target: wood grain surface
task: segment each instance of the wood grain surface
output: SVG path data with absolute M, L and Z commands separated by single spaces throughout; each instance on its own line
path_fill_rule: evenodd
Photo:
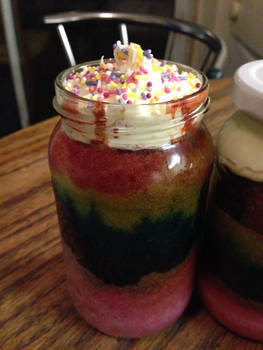
M 92 349 L 118 350 L 127 349 L 140 350 L 144 349 L 203 350 L 263 350 L 263 345 L 243 339 L 229 332 L 215 321 L 204 309 L 196 294 L 185 313 L 176 324 L 156 335 L 136 340 L 114 338 L 102 334 L 85 323 L 77 314 L 67 293 L 58 226 L 47 160 L 47 147 L 50 133 L 59 118 L 55 117 L 0 139 L 0 350 L 23 350 Z M 205 120 L 214 137 L 224 120 L 230 116 L 235 109 L 231 101 L 231 78 L 226 78 L 221 80 L 211 81 L 211 104 Z

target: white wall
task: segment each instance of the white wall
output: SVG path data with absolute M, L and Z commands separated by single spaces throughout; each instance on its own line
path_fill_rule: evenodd
M 234 9 L 238 9 L 241 2 L 240 10 L 243 17 L 246 16 L 247 11 L 246 7 L 250 0 L 176 0 L 176 17 L 190 20 L 202 25 L 206 26 L 222 37 L 225 41 L 228 49 L 228 54 L 224 65 L 223 70 L 225 76 L 232 75 L 239 66 L 249 61 L 259 58 L 259 57 L 246 48 L 250 42 L 244 43 L 232 32 L 236 29 L 238 22 L 233 22 L 232 18 Z M 199 45 L 194 45 L 191 57 L 191 64 L 196 65 L 202 54 L 202 50 Z M 193 11 L 188 11 L 190 6 Z

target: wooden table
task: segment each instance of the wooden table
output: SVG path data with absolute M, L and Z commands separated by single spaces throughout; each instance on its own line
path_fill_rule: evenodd
M 0 335 L 0 350 L 30 350 L 99 349 L 108 350 L 138 349 L 209 350 L 256 350 L 263 349 L 263 345 L 248 341 L 230 333 L 216 322 L 205 310 L 196 297 L 180 320 L 170 328 L 156 335 L 137 340 L 117 339 L 102 334 L 88 325 L 78 316 L 67 294 L 58 226 L 53 193 L 51 188 L 47 157 L 47 146 L 50 133 L 59 118 L 52 118 L 0 139 Z M 226 78 L 221 80 L 211 81 L 211 105 L 205 121 L 214 137 L 224 120 L 236 110 L 231 101 L 231 78 Z

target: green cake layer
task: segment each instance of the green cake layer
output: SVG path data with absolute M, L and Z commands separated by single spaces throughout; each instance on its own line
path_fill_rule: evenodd
M 201 193 L 201 189 L 174 189 L 174 196 L 166 196 L 162 201 L 160 197 L 144 200 L 147 195 L 147 190 L 138 193 L 130 198 L 107 195 L 93 191 L 85 191 L 78 188 L 64 177 L 54 173 L 53 179 L 62 236 L 65 241 L 71 248 L 79 263 L 105 282 L 122 286 L 136 283 L 144 276 L 152 272 L 165 272 L 183 262 L 198 239 L 200 228 L 196 225 L 200 220 L 199 215 L 203 208 L 205 189 Z M 159 192 L 155 188 L 155 193 Z
M 133 192 L 128 195 L 112 193 L 113 194 L 105 193 L 91 189 L 84 190 L 75 185 L 64 175 L 52 170 L 52 174 L 53 184 L 59 198 L 65 198 L 66 195 L 71 199 L 73 208 L 81 215 L 88 215 L 94 206 L 96 212 L 100 214 L 101 219 L 106 226 L 110 226 L 114 229 L 118 229 L 132 233 L 135 227 L 142 221 L 144 217 L 148 217 L 153 221 L 163 217 L 168 212 L 177 215 L 178 212 L 183 212 L 185 216 L 191 216 L 196 212 L 198 207 L 201 188 L 194 185 L 178 186 L 178 180 L 175 184 L 170 183 L 160 183 L 146 187 L 142 190 Z

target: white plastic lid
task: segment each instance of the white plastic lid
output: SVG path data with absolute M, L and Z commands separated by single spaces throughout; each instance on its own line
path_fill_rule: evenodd
M 256 60 L 243 65 L 235 72 L 234 79 L 232 95 L 233 101 L 237 107 L 241 110 L 251 114 L 256 117 L 263 122 L 263 60 Z

